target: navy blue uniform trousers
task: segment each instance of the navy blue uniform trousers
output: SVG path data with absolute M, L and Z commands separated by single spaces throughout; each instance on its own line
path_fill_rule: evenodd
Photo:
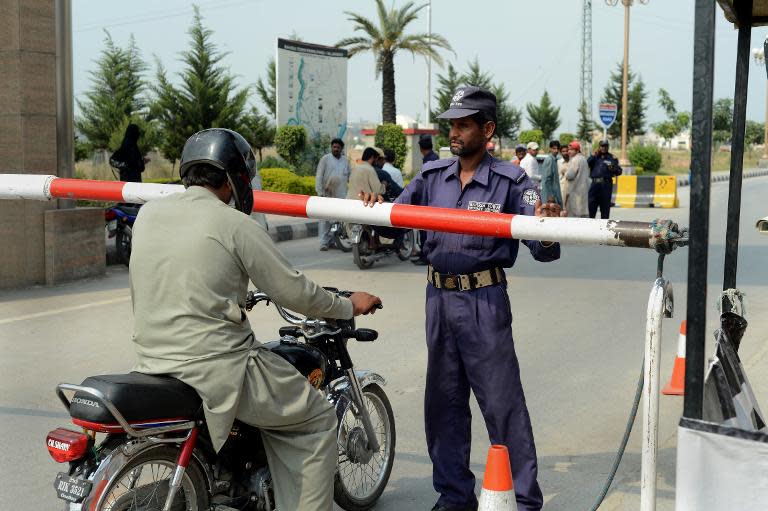
M 596 218 L 597 211 L 599 207 L 601 219 L 608 219 L 610 213 L 612 189 L 612 183 L 608 182 L 609 183 L 595 183 L 591 184 L 588 193 L 588 208 L 590 218 Z
M 439 290 L 428 283 L 426 305 L 426 325 L 428 361 L 425 395 L 425 425 L 428 449 L 433 465 L 433 481 L 435 490 L 440 494 L 439 505 L 476 505 L 475 478 L 469 467 L 471 439 L 471 413 L 469 405 L 470 388 L 475 395 L 483 415 L 491 443 L 506 445 L 509 451 L 513 477 L 519 511 L 539 511 L 544 503 L 537 480 L 537 460 L 531 424 L 524 397 L 511 329 L 511 311 L 505 283 L 469 291 Z

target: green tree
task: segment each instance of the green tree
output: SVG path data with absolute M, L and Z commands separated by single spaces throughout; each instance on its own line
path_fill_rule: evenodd
M 302 158 L 302 154 L 306 146 L 307 140 L 306 131 L 304 126 L 294 125 L 285 125 L 277 128 L 274 140 L 276 149 L 279 156 L 295 167 L 300 165 Z
M 86 99 L 77 101 L 81 113 L 75 122 L 76 129 L 85 137 L 92 148 L 103 149 L 108 148 L 110 140 L 115 132 L 124 123 L 125 119 L 134 116 L 146 117 L 147 111 L 147 104 L 144 94 L 146 85 L 142 76 L 147 67 L 140 54 L 132 36 L 127 47 L 121 48 L 114 43 L 109 32 L 105 32 L 105 46 L 96 62 L 96 70 L 91 72 L 91 87 L 84 95 Z
M 247 103 L 249 89 L 237 89 L 234 83 L 234 75 L 229 73 L 228 67 L 220 64 L 222 60 L 228 53 L 218 51 L 216 46 L 211 40 L 213 32 L 204 27 L 199 8 L 195 6 L 195 12 L 193 22 L 188 32 L 191 38 L 191 48 L 181 54 L 185 67 L 179 75 L 181 83 L 178 88 L 168 80 L 166 71 L 158 60 L 157 83 L 153 88 L 157 99 L 152 109 L 159 121 L 165 136 L 161 148 L 164 155 L 173 162 L 179 158 L 184 143 L 189 136 L 201 130 L 215 127 L 226 128 L 241 131 Z
M 628 75 L 628 105 L 627 134 L 629 138 L 636 135 L 641 135 L 645 133 L 645 121 L 647 93 L 645 89 L 645 85 L 641 77 L 631 71 L 631 66 Z M 617 120 L 607 131 L 611 138 L 620 138 L 622 127 L 622 90 L 623 86 L 622 71 L 622 63 L 618 62 L 616 71 L 611 73 L 609 81 L 604 90 L 601 99 L 601 103 L 613 103 L 617 105 Z
M 277 114 L 276 107 L 276 64 L 273 57 L 267 64 L 266 77 L 265 79 L 259 78 L 256 85 L 256 91 L 259 97 L 264 104 L 269 114 L 275 119 Z
M 543 131 L 536 129 L 528 130 L 521 131 L 518 140 L 519 144 L 524 144 L 526 145 L 531 142 L 535 142 L 542 146 L 544 145 L 544 140 Z
M 437 65 L 442 65 L 443 61 L 438 49 L 453 50 L 447 40 L 438 34 L 419 33 L 407 35 L 405 31 L 408 25 L 417 19 L 419 13 L 426 5 L 416 6 L 410 1 L 404 4 L 400 10 L 393 5 L 388 11 L 383 0 L 376 0 L 378 20 L 373 21 L 359 14 L 347 11 L 344 12 L 354 24 L 354 31 L 363 32 L 364 36 L 345 38 L 338 42 L 336 46 L 348 48 L 350 57 L 368 51 L 373 52 L 376 63 L 376 76 L 382 75 L 382 123 L 396 123 L 395 79 L 394 56 L 400 51 L 408 51 L 414 56 L 418 55 L 431 58 Z
M 764 144 L 764 124 L 756 121 L 747 120 L 745 128 L 745 140 L 748 144 L 755 145 Z
M 449 108 L 452 98 L 455 93 L 456 89 L 462 85 L 462 77 L 454 67 L 453 65 L 449 63 L 445 74 L 437 74 L 437 86 L 434 97 L 436 106 L 436 109 L 431 112 L 431 117 L 433 121 L 437 121 L 439 133 L 438 138 L 438 142 L 439 146 L 447 146 L 450 127 L 449 121 L 445 119 L 437 119 L 437 116 L 445 111 Z
M 394 124 L 383 124 L 377 126 L 374 143 L 378 147 L 382 149 L 391 149 L 395 154 L 395 159 L 394 166 L 402 170 L 407 153 L 406 137 L 401 126 Z
M 258 152 L 259 162 L 263 161 L 262 149 L 273 145 L 275 137 L 275 128 L 273 124 L 266 116 L 261 114 L 255 107 L 252 107 L 249 113 L 244 116 L 240 133 L 251 145 Z
M 733 100 L 729 98 L 722 98 L 715 101 L 713 105 L 713 140 L 716 144 L 720 144 L 728 142 L 732 136 L 733 106 Z
M 576 135 L 572 133 L 568 132 L 563 132 L 559 135 L 558 139 L 561 145 L 562 146 L 566 146 L 572 141 L 576 139 Z
M 110 152 L 118 149 L 122 143 L 128 124 L 132 123 L 138 125 L 140 132 L 140 136 L 137 142 L 140 152 L 144 155 L 152 150 L 161 143 L 161 138 L 155 122 L 147 120 L 139 116 L 125 117 L 120 125 L 116 127 L 110 138 L 107 148 Z
M 580 140 L 592 141 L 592 132 L 594 129 L 595 125 L 591 117 L 589 109 L 585 102 L 582 102 L 578 110 L 579 114 L 576 137 Z
M 513 140 L 517 137 L 522 115 L 520 110 L 514 107 L 509 100 L 509 93 L 502 82 L 490 87 L 497 99 L 497 114 L 496 131 L 495 135 L 499 140 L 498 154 L 501 154 L 503 139 L 508 139 Z
M 483 72 L 480 67 L 478 59 L 476 57 L 475 60 L 468 63 L 468 71 L 463 75 L 462 80 L 463 84 L 467 86 L 475 86 L 490 90 L 492 86 L 492 75 L 488 72 Z
M 537 106 L 529 102 L 526 106 L 526 110 L 528 114 L 527 118 L 533 127 L 541 131 L 545 141 L 550 140 L 553 134 L 561 124 L 559 117 L 560 109 L 553 106 L 547 91 L 545 90 Z
M 678 112 L 675 104 L 671 97 L 664 88 L 659 89 L 659 96 L 658 105 L 665 111 L 667 118 L 665 121 L 652 125 L 653 130 L 671 146 L 671 139 L 678 135 L 689 127 L 691 116 L 689 112 Z

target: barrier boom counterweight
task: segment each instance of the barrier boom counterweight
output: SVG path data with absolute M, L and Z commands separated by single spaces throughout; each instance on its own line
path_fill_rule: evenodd
M 667 221 L 640 222 L 573 218 L 553 218 L 385 203 L 369 207 L 364 206 L 361 201 L 296 195 L 274 192 L 254 191 L 254 212 L 318 219 L 337 219 L 345 222 L 519 239 L 553 241 L 566 244 L 603 245 L 652 249 L 666 253 L 687 242 L 687 236 L 674 223 Z M 0 174 L 0 199 L 48 200 L 58 198 L 140 203 L 185 191 L 182 185 L 132 183 L 59 178 L 55 176 L 19 174 Z

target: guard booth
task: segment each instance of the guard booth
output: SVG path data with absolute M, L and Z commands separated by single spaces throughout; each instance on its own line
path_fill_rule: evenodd
M 743 315 L 742 296 L 737 287 L 737 273 L 739 229 L 751 32 L 753 26 L 768 25 L 768 0 L 696 0 L 695 11 L 690 213 L 690 247 L 688 259 L 686 372 L 684 409 L 678 432 L 676 510 L 681 511 L 703 511 L 726 510 L 753 511 L 768 509 L 768 430 L 738 356 L 739 344 L 746 331 L 747 323 Z M 725 261 L 723 272 L 723 293 L 720 298 L 720 328 L 716 334 L 716 354 L 705 367 L 706 311 L 710 301 L 707 296 L 707 270 L 711 165 L 715 32 L 715 18 L 722 15 L 738 29 L 734 106 Z

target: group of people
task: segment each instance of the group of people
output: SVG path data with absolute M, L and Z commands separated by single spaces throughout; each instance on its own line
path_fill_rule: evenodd
M 609 151 L 609 142 L 605 140 L 600 141 L 598 148 L 587 158 L 583 155 L 580 142 L 574 140 L 564 146 L 557 140 L 552 140 L 549 144 L 549 152 L 540 164 L 537 158 L 540 147 L 537 142 L 530 142 L 526 145 L 518 145 L 515 149 L 515 156 L 511 161 L 524 169 L 534 182 L 538 183 L 544 200 L 559 204 L 567 216 L 596 218 L 598 208 L 602 219 L 608 219 L 610 212 L 613 177 L 620 175 L 622 171 L 618 161 Z
M 343 153 L 344 142 L 337 138 L 331 141 L 331 152 L 323 156 L 319 161 L 316 172 L 316 194 L 322 197 L 356 199 L 359 192 L 380 194 L 388 201 L 393 201 L 402 193 L 404 186 L 403 173 L 394 165 L 396 158 L 394 150 L 374 147 L 365 147 L 359 162 L 354 167 L 350 166 L 348 159 Z M 331 222 L 321 221 L 319 226 L 320 250 L 325 251 L 334 246 L 334 240 L 330 230 Z

